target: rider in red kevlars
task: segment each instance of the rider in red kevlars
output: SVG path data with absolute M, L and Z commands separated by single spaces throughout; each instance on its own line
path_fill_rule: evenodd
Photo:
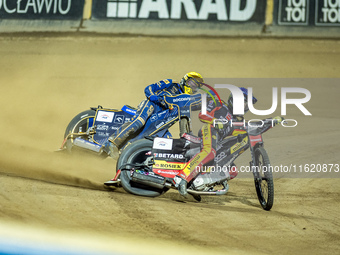
M 231 144 L 237 144 L 237 136 L 240 134 L 245 134 L 246 132 L 244 128 L 235 126 L 230 124 L 230 121 L 239 123 L 243 121 L 243 116 L 239 116 L 233 115 L 233 98 L 230 94 L 227 104 L 223 104 L 215 107 L 213 99 L 208 103 L 207 110 L 207 114 L 200 113 L 199 116 L 200 121 L 206 123 L 201 129 L 198 136 L 202 136 L 202 150 L 192 158 L 181 173 L 174 178 L 174 183 L 182 196 L 188 197 L 187 188 L 188 183 L 192 180 L 202 171 L 203 165 L 215 159 L 215 165 L 217 164 L 216 159 L 217 142 L 226 138 L 231 140 Z M 248 110 L 248 90 L 244 88 L 239 88 L 243 91 L 244 98 L 245 114 Z M 229 168 L 230 179 L 235 178 L 238 174 L 236 166 L 233 163 Z M 252 96 L 253 105 L 257 102 L 256 98 Z M 247 145 L 245 143 L 243 146 L 238 148 L 241 149 Z M 282 119 L 277 121 L 282 122 Z M 280 116 L 275 118 L 281 118 Z

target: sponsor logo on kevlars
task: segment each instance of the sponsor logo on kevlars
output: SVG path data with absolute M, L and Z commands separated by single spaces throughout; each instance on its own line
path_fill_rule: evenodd
M 191 100 L 190 99 L 189 97 L 184 97 L 186 98 L 177 98 L 172 101 L 174 102 L 187 101 Z

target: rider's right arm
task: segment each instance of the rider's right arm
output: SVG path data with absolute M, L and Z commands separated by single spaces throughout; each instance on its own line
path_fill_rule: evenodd
M 202 114 L 202 112 L 200 112 L 199 115 L 199 120 L 202 122 L 210 124 L 213 124 L 214 118 L 215 120 L 214 116 L 207 112 L 206 114 Z
M 160 81 L 156 83 L 150 85 L 145 88 L 144 92 L 146 97 L 149 99 L 151 95 L 156 95 L 156 93 L 160 91 L 169 87 L 172 83 L 172 79 L 166 79 L 161 81 Z
M 206 111 L 206 112 L 204 115 L 201 111 L 199 114 L 199 120 L 205 123 L 214 124 L 215 119 L 216 121 L 215 112 L 221 108 L 222 107 L 216 107 L 211 110 Z

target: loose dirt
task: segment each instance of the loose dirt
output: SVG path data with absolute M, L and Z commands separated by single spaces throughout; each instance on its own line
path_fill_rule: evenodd
M 200 203 L 192 199 L 183 200 L 175 189 L 158 198 L 146 198 L 128 194 L 121 188 L 106 189 L 102 184 L 115 175 L 115 161 L 109 158 L 104 160 L 86 155 L 67 155 L 55 152 L 61 144 L 66 126 L 75 115 L 93 106 L 101 105 L 106 107 L 119 108 L 125 104 L 136 106 L 144 97 L 143 90 L 146 85 L 165 78 L 179 79 L 188 71 L 197 71 L 206 77 L 217 78 L 339 78 L 340 42 L 331 40 L 258 39 L 214 38 L 182 38 L 63 36 L 26 36 L 0 37 L 1 131 L 0 146 L 0 246 L 10 244 L 86 251 L 92 254 L 300 254 L 340 254 L 340 248 L 340 182 L 338 172 L 327 178 L 288 178 L 276 173 L 274 206 L 270 212 L 262 210 L 257 200 L 252 179 L 239 177 L 230 182 L 230 192 L 224 197 L 204 197 Z M 306 118 L 296 107 L 291 115 L 300 122 L 295 129 L 276 128 L 264 135 L 266 148 L 272 163 L 277 165 L 332 164 L 339 164 L 340 135 L 339 100 L 340 87 L 335 80 L 319 79 L 312 81 L 310 86 L 302 81 L 302 86 L 311 90 L 312 98 L 307 107 L 314 116 Z M 236 163 L 240 165 L 247 165 L 250 159 L 246 152 Z M 260 102 L 267 91 L 263 88 L 256 94 Z

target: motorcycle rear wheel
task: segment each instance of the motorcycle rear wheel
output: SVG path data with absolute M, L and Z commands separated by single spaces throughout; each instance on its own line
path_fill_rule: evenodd
M 268 211 L 272 208 L 274 200 L 274 184 L 272 172 L 270 168 L 270 163 L 269 158 L 266 151 L 263 147 L 260 147 L 255 150 L 255 161 L 256 171 L 254 174 L 254 181 L 258 199 L 263 209 Z
M 116 166 L 116 170 L 121 169 L 122 166 L 128 164 L 140 164 L 144 162 L 148 157 L 152 157 L 151 155 L 147 155 L 152 149 L 153 141 L 146 139 L 142 139 L 134 142 L 130 145 L 124 149 L 119 158 Z M 122 170 L 120 176 L 121 184 L 125 191 L 132 194 L 142 196 L 152 197 L 156 197 L 161 195 L 167 191 L 168 191 L 168 188 L 159 189 L 145 185 L 133 182 L 130 176 L 130 170 Z
M 65 131 L 64 136 L 64 140 L 69 134 L 74 133 L 86 132 L 89 128 L 93 126 L 96 112 L 96 111 L 91 109 L 92 110 L 87 110 L 80 113 L 73 118 L 68 125 Z M 66 148 L 70 153 L 73 146 L 73 141 L 75 137 L 71 135 L 68 140 L 67 139 L 65 146 Z

